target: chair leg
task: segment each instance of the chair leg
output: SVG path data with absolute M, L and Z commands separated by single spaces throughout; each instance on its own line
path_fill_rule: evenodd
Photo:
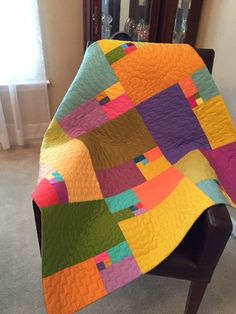
M 208 284 L 208 282 L 202 281 L 192 281 L 190 285 L 189 291 L 186 304 L 185 310 L 184 314 L 196 314 L 197 312 L 203 297 Z

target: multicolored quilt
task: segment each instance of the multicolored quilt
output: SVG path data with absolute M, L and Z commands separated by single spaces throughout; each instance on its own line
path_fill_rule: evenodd
M 47 314 L 71 314 L 144 274 L 159 264 L 173 251 L 202 212 L 212 205 L 221 203 L 233 205 L 236 201 L 236 131 L 217 88 L 203 62 L 196 52 L 188 45 L 142 43 L 102 40 L 91 45 L 87 50 L 79 71 L 56 113 L 44 137 L 40 160 L 41 166 L 39 182 L 32 196 L 40 208 L 42 217 L 42 263 L 43 285 Z

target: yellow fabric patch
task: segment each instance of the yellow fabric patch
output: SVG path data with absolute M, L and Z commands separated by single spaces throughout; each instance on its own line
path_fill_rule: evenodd
M 142 173 L 146 180 L 149 180 L 163 172 L 168 169 L 171 165 L 167 159 L 163 156 L 156 160 L 148 163 L 144 165 L 140 162 L 136 164 L 139 169 Z
M 192 181 L 195 183 L 208 179 L 217 179 L 216 173 L 210 165 L 208 161 L 202 154 L 199 150 L 193 150 L 187 154 L 176 163 L 175 166 L 178 170 Z
M 213 202 L 188 179 L 184 178 L 170 195 L 160 204 L 145 214 L 119 222 L 119 225 L 128 243 L 134 257 L 140 268 L 143 273 L 148 272 L 166 258 L 179 244 L 196 219 L 200 216 L 205 209 L 213 205 Z
M 203 99 L 201 97 L 195 100 L 197 104 L 197 105 L 201 105 L 203 103 Z
M 108 88 L 104 91 L 107 96 L 112 100 L 116 98 L 122 94 L 126 92 L 125 91 L 121 84 L 119 83 L 121 82 L 118 82 L 112 85 L 112 86 Z
M 68 194 L 69 202 L 75 202 L 93 200 L 102 199 L 103 197 L 98 183 L 96 177 L 91 160 L 88 150 L 81 140 L 75 139 L 71 139 L 71 140 L 59 146 L 52 146 L 41 152 L 41 162 L 44 163 L 56 170 L 61 175 L 65 182 L 67 188 Z M 78 156 L 81 161 L 78 164 Z
M 230 116 L 224 104 L 223 100 L 221 96 L 216 96 L 198 106 L 193 109 L 194 112 L 209 141 L 211 148 L 214 149 L 219 147 L 236 141 L 236 130 L 233 124 Z
M 102 92 L 97 95 L 95 96 L 97 97 L 95 97 L 97 101 L 99 101 L 106 97 L 107 96 L 104 91 Z
M 112 50 L 118 47 L 123 44 L 127 43 L 127 41 L 111 40 L 101 40 L 97 41 L 97 43 L 103 52 L 105 54 L 106 54 Z

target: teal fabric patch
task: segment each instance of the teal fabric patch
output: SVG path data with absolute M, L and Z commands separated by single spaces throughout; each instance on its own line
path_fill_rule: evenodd
M 123 242 L 115 246 L 107 251 L 112 262 L 113 263 L 115 263 L 131 255 L 132 254 L 128 245 L 127 242 Z
M 216 86 L 207 68 L 206 67 L 202 69 L 193 74 L 192 77 L 193 80 L 203 100 L 206 101 L 211 98 L 219 94 L 219 91 Z
M 131 189 L 126 191 L 119 194 L 105 199 L 105 201 L 111 213 L 114 213 L 135 204 L 139 203 L 139 202 L 136 196 Z
M 221 191 L 219 185 L 215 180 L 208 179 L 197 183 L 198 188 L 208 196 L 215 204 L 219 204 L 223 203 L 225 204 L 229 204 L 228 200 L 226 199 L 224 195 Z
M 55 172 L 51 174 L 53 175 L 53 176 L 57 182 L 64 182 L 63 178 L 62 177 L 59 173 Z
M 95 96 L 105 89 L 116 83 L 118 81 L 105 56 L 100 48 L 96 42 L 87 49 L 82 63 L 78 72 L 75 78 L 66 94 L 61 103 L 55 115 L 56 120 L 59 120 L 69 113 L 74 109 L 79 107 L 79 106 Z

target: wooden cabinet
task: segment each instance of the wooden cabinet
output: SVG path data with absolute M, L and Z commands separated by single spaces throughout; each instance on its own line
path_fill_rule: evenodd
M 203 0 L 84 0 L 84 42 L 85 46 L 88 41 L 95 41 L 102 38 L 111 38 L 117 32 L 126 32 L 136 41 L 165 42 L 188 43 L 194 46 L 196 38 L 198 26 Z

